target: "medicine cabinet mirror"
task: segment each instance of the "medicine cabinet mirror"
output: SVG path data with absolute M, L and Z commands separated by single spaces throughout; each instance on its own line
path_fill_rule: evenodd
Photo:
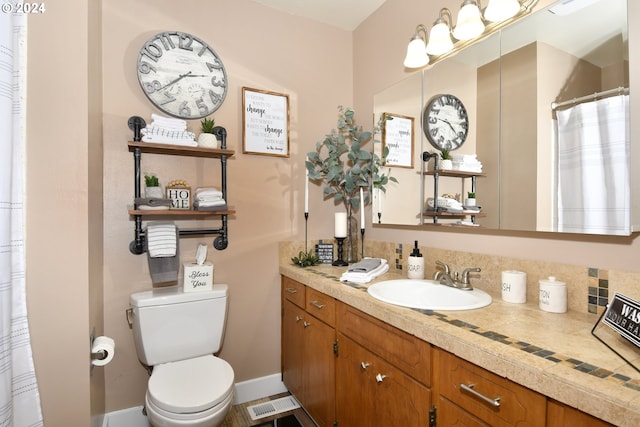
M 591 120 L 617 124 L 617 129 L 599 132 L 630 141 L 628 129 L 628 103 L 608 118 L 588 118 L 591 110 L 581 111 L 583 106 L 592 105 L 595 99 L 628 99 L 629 71 L 627 20 L 627 0 L 576 0 L 572 2 L 561 1 L 539 9 L 515 23 L 434 65 L 413 74 L 374 96 L 374 112 L 377 118 L 383 113 L 391 113 L 414 118 L 415 146 L 413 168 L 392 168 L 400 183 L 388 187 L 372 211 L 374 223 L 421 226 L 432 223 L 432 218 L 421 214 L 427 198 L 433 196 L 433 176 L 423 176 L 423 168 L 433 168 L 433 160 L 423 164 L 421 153 L 425 151 L 436 152 L 422 131 L 421 119 L 424 106 L 436 95 L 445 93 L 455 95 L 465 104 L 470 122 L 467 140 L 454 154 L 477 154 L 484 176 L 476 179 L 477 202 L 485 215 L 475 221 L 486 229 L 628 235 L 638 223 L 639 212 L 630 212 L 631 201 L 640 197 L 639 191 L 631 182 L 631 166 L 637 168 L 638 148 L 631 146 L 611 156 L 616 163 L 604 165 L 604 172 L 593 179 L 594 164 L 578 165 L 566 154 L 575 148 L 582 152 L 582 157 L 590 157 L 591 142 L 567 148 L 566 142 L 576 138 L 570 131 L 577 126 L 565 118 L 581 114 Z M 470 189 L 469 179 L 439 178 L 438 193 L 459 194 L 462 201 Z M 600 225 L 594 228 L 587 219 L 579 226 L 575 226 L 590 210 L 599 215 L 614 215 L 609 219 L 595 218 Z M 587 171 L 580 180 L 564 172 L 572 168 Z

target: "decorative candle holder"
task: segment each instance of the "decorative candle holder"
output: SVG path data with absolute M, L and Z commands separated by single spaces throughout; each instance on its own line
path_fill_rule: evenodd
M 365 228 L 361 228 L 361 259 L 364 259 L 364 244 Z
M 348 266 L 348 263 L 344 261 L 343 256 L 343 246 L 345 238 L 346 237 L 335 237 L 336 240 L 338 245 L 338 259 L 334 260 L 332 264 L 334 266 Z

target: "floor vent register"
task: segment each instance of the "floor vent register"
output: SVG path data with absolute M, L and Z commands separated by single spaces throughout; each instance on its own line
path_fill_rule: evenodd
M 258 404 L 246 407 L 252 420 L 256 420 L 277 414 L 300 408 L 299 404 L 293 396 L 288 396 L 281 398 Z

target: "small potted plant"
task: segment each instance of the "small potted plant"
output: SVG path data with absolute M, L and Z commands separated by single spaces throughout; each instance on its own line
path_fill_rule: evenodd
M 145 198 L 153 198 L 162 199 L 163 195 L 162 190 L 159 184 L 159 180 L 155 174 L 145 174 Z
M 468 196 L 465 201 L 465 206 L 476 206 L 476 193 L 474 192 L 468 192 Z
M 214 133 L 215 121 L 216 120 L 212 119 L 204 118 L 201 122 L 201 133 L 198 138 L 198 144 L 200 147 L 218 149 L 218 142 L 217 138 Z
M 442 170 L 449 170 L 453 169 L 453 164 L 451 155 L 449 150 L 445 149 L 442 149 L 440 155 L 441 159 L 440 168 Z

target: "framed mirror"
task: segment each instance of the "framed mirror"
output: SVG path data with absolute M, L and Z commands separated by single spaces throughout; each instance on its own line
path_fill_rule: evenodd
M 482 166 L 482 176 L 475 182 L 477 201 L 484 214 L 474 222 L 487 229 L 626 235 L 634 228 L 629 213 L 629 194 L 634 194 L 629 179 L 631 160 L 622 147 L 633 154 L 628 131 L 628 103 L 614 114 L 616 120 L 602 119 L 605 123 L 618 122 L 617 128 L 609 132 L 627 140 L 609 156 L 617 162 L 603 168 L 591 183 L 564 173 L 577 161 L 568 156 L 573 148 L 563 148 L 558 139 L 566 139 L 566 130 L 580 126 L 563 120 L 558 137 L 558 116 L 570 117 L 575 106 L 578 110 L 600 99 L 628 98 L 629 74 L 627 22 L 627 0 L 598 0 L 578 2 L 557 2 L 530 15 L 436 64 L 412 75 L 374 97 L 374 108 L 377 115 L 405 102 L 401 114 L 419 118 L 429 100 L 435 96 L 448 93 L 457 96 L 464 104 L 469 116 L 469 134 L 465 143 L 452 154 L 475 155 Z M 425 204 L 434 195 L 433 176 L 425 174 L 434 162 L 424 163 L 419 158 L 413 171 L 404 171 L 397 188 L 389 188 L 382 197 L 379 209 L 373 209 L 374 222 L 378 222 L 377 211 L 382 211 L 381 223 L 406 225 L 431 224 L 432 218 L 424 215 Z M 464 199 L 471 186 L 471 180 L 439 177 L 438 193 Z M 418 118 L 415 133 L 420 136 L 420 152 L 414 153 L 417 159 L 423 151 L 437 151 L 425 138 Z M 588 209 L 595 213 L 597 226 L 592 228 L 591 220 L 582 221 Z M 611 174 L 616 175 L 623 185 L 612 190 Z M 408 206 L 413 197 L 419 199 L 415 207 Z M 580 167 L 586 171 L 592 171 L 592 163 Z M 605 210 L 613 214 L 609 218 L 601 216 Z M 455 223 L 441 219 L 440 224 Z M 566 9 L 567 5 L 583 7 Z

